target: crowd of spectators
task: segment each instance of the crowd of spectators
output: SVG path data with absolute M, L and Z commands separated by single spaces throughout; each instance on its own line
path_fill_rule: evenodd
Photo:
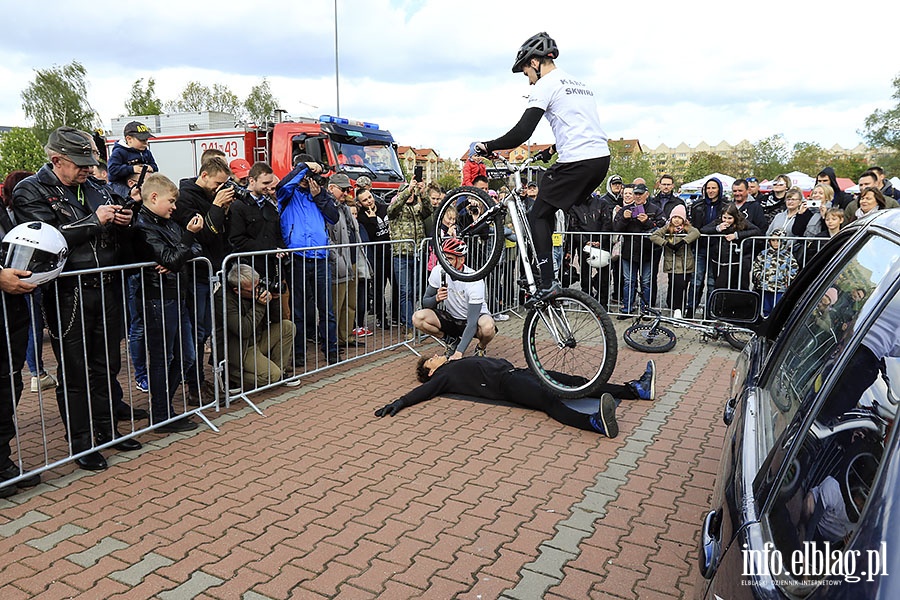
M 165 433 L 198 427 L 185 413 L 214 399 L 207 345 L 215 324 L 219 356 L 228 356 L 227 384 L 252 389 L 291 380 L 313 359 L 307 356 L 308 343 L 320 349 L 327 365 L 340 362 L 349 348 L 364 346 L 374 330 L 395 327 L 397 339 L 412 338 L 416 305 L 421 305 L 425 278 L 434 264 L 419 253 L 436 228 L 444 239 L 454 237 L 453 222 L 438 223 L 433 219 L 444 193 L 437 185 L 412 180 L 386 201 L 374 194 L 368 177 L 358 177 L 355 187 L 343 171 L 324 177 L 325 168 L 307 155 L 295 155 L 293 170 L 280 181 L 266 162 L 227 161 L 221 151 L 204 152 L 197 176 L 172 183 L 152 155 L 152 133 L 140 122 L 131 122 L 111 150 L 108 168 L 93 136 L 66 126 L 53 131 L 46 146 L 47 162 L 37 173 L 13 172 L 4 181 L 0 234 L 20 223 L 38 221 L 57 227 L 70 246 L 64 272 L 96 269 L 93 273 L 62 277 L 39 288 L 24 282 L 14 269 L 0 269 L 8 343 L 0 345 L 0 481 L 19 476 L 8 449 L 15 434 L 14 409 L 24 388 L 21 370 L 28 363 L 32 393 L 54 392 L 70 449 L 83 469 L 104 470 L 107 462 L 95 446 L 108 443 L 125 452 L 142 446 L 131 434 L 144 419 Z M 700 197 L 689 206 L 675 193 L 676 181 L 667 174 L 659 178 L 653 195 L 643 179 L 628 184 L 616 175 L 609 176 L 604 194 L 598 192 L 558 217 L 554 253 L 558 269 L 573 273 L 568 279 L 626 316 L 649 306 L 668 308 L 690 318 L 703 306 L 704 292 L 720 287 L 756 288 L 764 294 L 766 312 L 778 301 L 811 247 L 796 238 L 828 238 L 848 223 L 879 210 L 897 207 L 897 193 L 876 166 L 860 176 L 858 199 L 839 190 L 833 169 L 823 168 L 808 199 L 786 176 L 778 176 L 769 195 L 760 193 L 756 178 L 738 179 L 729 191 L 714 176 L 705 182 Z M 493 335 L 497 298 L 474 293 L 474 326 L 454 333 L 477 339 L 480 354 Z M 121 348 L 126 337 L 135 390 L 149 394 L 149 412 L 123 400 Z M 509 189 L 491 190 L 482 165 L 474 160 L 464 165 L 467 181 L 501 199 Z M 58 369 L 55 377 L 44 368 L 42 350 L 45 324 Z M 613 259 L 599 268 L 587 262 L 582 246 L 603 248 Z M 536 198 L 538 182 L 529 182 L 524 190 L 526 206 Z M 253 254 L 223 266 L 223 259 L 233 251 Z M 435 274 L 427 289 L 435 294 L 446 287 Z M 664 298 L 657 298 L 659 280 L 666 281 Z M 144 262 L 155 265 L 139 269 L 121 267 Z M 771 242 L 749 244 L 766 233 Z M 467 317 L 461 304 L 457 326 Z

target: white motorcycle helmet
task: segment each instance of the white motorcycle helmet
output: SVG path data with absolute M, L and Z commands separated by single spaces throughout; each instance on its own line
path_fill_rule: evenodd
M 588 254 L 587 263 L 592 267 L 600 269 L 609 265 L 610 261 L 610 252 L 588 244 L 584 246 L 583 251 Z
M 53 226 L 35 221 L 19 224 L 6 234 L 2 241 L 2 263 L 4 268 L 18 269 L 32 272 L 30 276 L 21 280 L 38 285 L 49 282 L 56 278 L 64 268 L 68 252 L 67 242 L 61 233 Z

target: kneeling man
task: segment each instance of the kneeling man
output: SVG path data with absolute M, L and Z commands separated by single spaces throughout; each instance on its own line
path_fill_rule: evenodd
M 497 328 L 485 301 L 485 281 L 466 282 L 451 280 L 438 263 L 433 269 L 428 279 L 428 285 L 422 302 L 423 308 L 413 313 L 413 325 L 425 334 L 442 337 L 451 361 L 462 357 L 474 337 L 478 340 L 474 355 L 484 357 L 486 348 L 497 332 Z M 441 250 L 456 269 L 471 272 L 465 265 L 466 243 L 457 238 L 448 238 L 443 242 Z M 438 302 L 443 302 L 443 308 L 438 308 Z

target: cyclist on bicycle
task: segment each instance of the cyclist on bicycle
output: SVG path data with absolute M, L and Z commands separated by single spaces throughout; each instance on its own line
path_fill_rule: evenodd
M 541 277 L 541 288 L 533 300 L 541 302 L 553 299 L 562 288 L 555 278 L 552 259 L 552 237 L 557 209 L 567 211 L 574 205 L 585 201 L 604 179 L 609 168 L 610 156 L 606 134 L 600 125 L 598 112 L 593 93 L 587 86 L 556 67 L 554 60 L 559 54 L 556 42 L 544 31 L 529 38 L 518 51 L 512 69 L 513 73 L 524 73 L 535 90 L 529 97 L 527 107 L 520 120 L 509 132 L 494 140 L 474 143 L 475 152 L 487 154 L 497 150 L 515 148 L 530 138 L 542 116 L 546 117 L 553 131 L 555 145 L 545 151 L 544 159 L 548 160 L 554 151 L 559 153 L 558 161 L 547 170 L 541 182 L 537 199 L 529 215 L 530 224 Z

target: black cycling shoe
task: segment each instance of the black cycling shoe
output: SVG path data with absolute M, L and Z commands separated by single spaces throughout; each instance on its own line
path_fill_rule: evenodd
M 545 289 L 539 289 L 537 293 L 525 303 L 526 308 L 533 308 L 533 307 L 551 302 L 558 297 L 563 290 L 564 289 L 559 282 L 554 281 L 550 287 Z

